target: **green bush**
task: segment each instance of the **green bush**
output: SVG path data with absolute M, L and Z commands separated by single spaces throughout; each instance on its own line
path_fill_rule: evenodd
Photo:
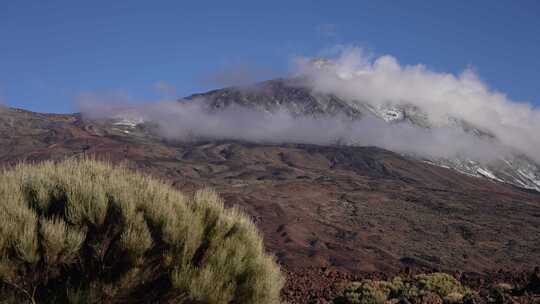
M 464 294 L 466 291 L 459 281 L 449 274 L 437 272 L 437 273 L 426 274 L 422 274 L 415 277 L 419 289 L 423 291 L 427 291 L 435 293 L 441 297 L 445 297 L 453 293 Z
M 394 303 L 400 299 L 407 299 L 415 303 L 419 303 L 433 301 L 437 299 L 446 303 L 461 303 L 464 296 L 469 294 L 470 290 L 462 286 L 460 282 L 450 275 L 443 273 L 432 273 L 419 275 L 404 281 L 401 277 L 396 277 L 389 281 L 383 281 L 363 280 L 359 282 L 353 282 L 346 288 L 342 296 L 334 300 L 334 303 L 355 304 L 373 304 Z
M 199 303 L 279 303 L 279 294 L 284 280 L 274 259 L 264 253 L 262 239 L 253 223 L 237 209 L 225 209 L 220 198 L 212 190 L 203 190 L 189 197 L 162 182 L 120 167 L 85 159 L 65 161 L 57 164 L 50 162 L 33 165 L 22 164 L 0 173 L 0 302 L 77 303 L 146 303 L 150 302 Z
M 385 302 L 388 298 L 391 292 L 393 287 L 391 283 L 383 281 L 364 280 L 360 282 L 354 282 L 350 284 L 347 288 L 344 293 L 345 303 L 356 304 L 381 304 Z
M 451 304 L 462 303 L 464 296 L 463 294 L 456 292 L 451 292 L 453 293 L 449 293 L 445 298 L 444 296 L 444 303 Z

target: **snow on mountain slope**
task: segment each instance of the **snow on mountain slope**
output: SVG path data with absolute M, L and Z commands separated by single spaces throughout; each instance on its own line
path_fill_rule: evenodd
M 540 191 L 540 165 L 535 162 L 524 155 L 518 154 L 514 154 L 487 163 L 467 158 L 454 158 L 450 159 L 438 158 L 430 158 L 425 160 L 434 164 L 451 168 L 466 174 L 495 180 L 501 182 L 511 183 L 517 186 Z M 418 111 L 413 112 L 405 108 L 394 107 L 388 108 L 381 108 L 376 115 L 389 123 L 406 122 L 414 124 L 420 127 L 429 128 L 426 115 Z M 448 122 L 448 126 L 462 130 L 464 132 L 480 137 L 495 138 L 493 135 L 486 131 L 478 129 L 465 122 L 449 117 Z

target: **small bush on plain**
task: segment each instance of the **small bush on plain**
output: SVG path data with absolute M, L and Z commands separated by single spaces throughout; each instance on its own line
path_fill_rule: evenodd
M 342 296 L 336 299 L 334 303 L 355 304 L 376 304 L 395 303 L 400 299 L 406 299 L 416 303 L 421 303 L 437 299 L 441 302 L 449 303 L 461 303 L 464 296 L 471 292 L 467 288 L 463 287 L 460 282 L 450 275 L 443 273 L 419 274 L 412 279 L 404 280 L 400 277 L 396 277 L 390 281 L 385 281 L 363 280 L 359 282 L 353 282 L 346 288 Z
M 46 162 L 35 165 L 22 164 L 0 173 L 0 300 L 4 302 L 67 303 L 138 303 L 159 302 L 186 303 L 278 303 L 283 278 L 273 258 L 264 253 L 262 239 L 253 223 L 237 209 L 226 209 L 218 195 L 213 190 L 200 190 L 193 196 L 187 196 L 158 180 L 104 163 L 84 159 L 66 161 L 59 163 Z
M 417 280 L 419 289 L 432 292 L 444 298 L 450 294 L 455 293 L 462 294 L 466 292 L 465 288 L 461 284 L 459 281 L 449 274 L 443 273 L 437 272 L 439 273 L 424 274 L 418 275 L 415 279 Z
M 392 284 L 388 282 L 382 281 L 364 280 L 360 282 L 355 282 L 348 286 L 344 293 L 347 303 L 356 304 L 380 304 L 385 302 L 388 298 L 393 288 Z

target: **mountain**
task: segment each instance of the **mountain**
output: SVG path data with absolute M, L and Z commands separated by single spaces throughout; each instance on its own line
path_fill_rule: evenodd
M 486 271 L 501 268 L 525 268 L 540 263 L 540 193 L 463 174 L 459 172 L 375 147 L 325 146 L 294 144 L 261 144 L 224 140 L 193 142 L 167 141 L 153 134 L 148 126 L 121 119 L 89 120 L 78 114 L 68 115 L 42 114 L 16 109 L 3 109 L 0 113 L 0 164 L 9 165 L 22 161 L 54 160 L 87 155 L 116 162 L 127 162 L 129 166 L 167 180 L 185 192 L 206 186 L 215 187 L 225 198 L 227 203 L 238 205 L 250 214 L 264 233 L 266 245 L 288 269 L 325 265 L 352 271 L 393 271 L 405 266 L 418 267 L 435 267 L 473 271 Z M 316 113 L 330 106 L 306 102 L 296 110 Z M 348 108 L 337 99 L 327 97 L 332 109 L 349 109 L 352 115 L 367 115 Z M 269 95 L 262 95 L 258 106 L 263 107 L 282 101 Z M 230 96 L 238 90 L 212 91 L 209 96 Z M 221 99 L 207 99 L 212 107 L 233 100 L 229 97 Z M 268 82 L 272 86 L 283 86 L 278 82 Z M 284 97 L 292 91 L 283 90 Z M 306 94 L 299 90 L 294 94 Z
M 146 122 L 135 113 L 128 112 L 111 118 L 91 119 L 79 114 L 47 114 L 9 108 L 0 108 L 0 166 L 12 166 L 21 161 L 32 162 L 79 157 L 90 157 L 120 163 L 170 182 L 175 187 L 188 193 L 203 187 L 214 187 L 224 198 L 227 205 L 235 205 L 247 212 L 262 232 L 266 248 L 275 255 L 289 278 L 284 293 L 291 303 L 303 303 L 306 298 L 320 299 L 336 293 L 352 275 L 378 274 L 384 278 L 404 269 L 458 271 L 476 279 L 494 273 L 490 278 L 500 278 L 499 268 L 511 271 L 529 270 L 540 263 L 540 193 L 508 182 L 503 183 L 462 173 L 455 163 L 450 169 L 443 163 L 372 147 L 348 145 L 268 144 L 229 140 L 211 140 L 189 141 L 167 140 L 156 134 L 152 122 Z M 426 120 L 415 108 L 376 110 L 369 107 L 352 107 L 349 103 L 334 96 L 314 93 L 287 80 L 276 80 L 262 83 L 252 90 L 229 88 L 191 96 L 180 102 L 199 102 L 217 113 L 225 107 L 238 104 L 268 112 L 284 106 L 297 115 L 321 116 L 345 113 L 351 119 L 362 119 L 369 115 L 377 115 L 391 124 L 394 119 L 421 126 Z M 480 136 L 490 136 L 484 131 L 470 130 Z
M 271 113 L 283 109 L 295 115 L 318 117 L 325 116 L 344 115 L 353 120 L 361 119 L 367 116 L 372 116 L 391 124 L 406 123 L 419 128 L 428 129 L 435 127 L 429 116 L 416 106 L 407 104 L 384 107 L 374 107 L 369 102 L 348 101 L 329 94 L 318 93 L 308 88 L 303 79 L 299 78 L 279 79 L 262 82 L 248 87 L 235 87 L 216 90 L 201 94 L 190 95 L 186 100 L 205 103 L 208 109 L 214 111 L 232 106 L 240 106 Z M 511 184 L 525 188 L 540 191 L 540 165 L 523 154 L 513 153 L 487 162 L 468 157 L 457 157 L 449 158 L 408 155 L 422 161 L 428 162 L 440 166 L 450 168 L 465 174 Z M 466 121 L 450 117 L 444 125 L 478 137 L 496 141 L 497 137 L 488 130 L 483 130 Z M 349 144 L 362 146 L 362 142 Z
M 331 95 L 313 93 L 309 90 L 303 87 L 303 83 L 302 79 L 294 79 L 280 79 L 270 80 L 244 87 L 233 87 L 215 90 L 199 94 L 195 94 L 187 97 L 183 100 L 205 103 L 209 110 L 217 110 L 232 106 L 239 106 L 271 113 L 280 109 L 284 109 L 294 115 L 320 116 L 344 114 L 354 118 L 361 118 L 366 109 L 358 109 L 353 107 L 343 100 Z

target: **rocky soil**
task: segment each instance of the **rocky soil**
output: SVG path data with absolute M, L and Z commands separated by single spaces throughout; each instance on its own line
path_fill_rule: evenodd
M 143 125 L 134 128 L 115 125 L 107 121 L 87 121 L 76 115 L 47 115 L 5 108 L 0 113 L 0 165 L 9 166 L 21 161 L 31 162 L 85 156 L 125 163 L 130 167 L 161 177 L 183 191 L 190 191 L 202 187 L 212 187 L 222 194 L 227 204 L 240 206 L 253 218 L 264 235 L 266 248 L 276 256 L 290 278 L 283 294 L 292 303 L 323 303 L 339 294 L 348 281 L 368 276 L 388 276 L 407 270 L 414 272 L 418 269 L 437 269 L 478 278 L 480 286 L 496 279 L 517 281 L 540 263 L 540 193 L 461 174 L 373 147 L 326 147 L 307 145 L 270 145 L 228 141 L 196 142 L 168 142 L 151 135 Z

